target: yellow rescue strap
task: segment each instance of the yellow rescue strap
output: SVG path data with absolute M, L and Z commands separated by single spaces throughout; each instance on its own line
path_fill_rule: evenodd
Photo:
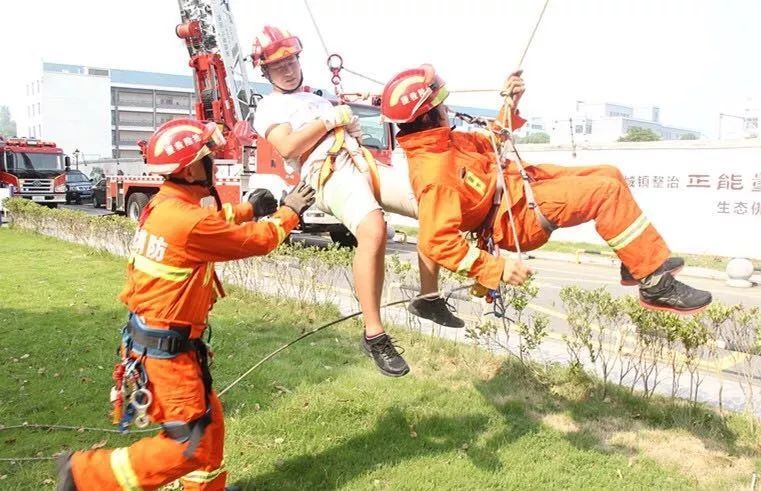
M 346 136 L 346 131 L 344 127 L 335 128 L 334 135 L 335 139 L 321 167 L 318 182 L 318 192 L 322 189 L 334 170 L 335 157 L 345 148 Z M 376 199 L 380 204 L 380 181 L 377 163 L 370 151 L 360 145 L 364 158 L 367 163 L 372 187 Z M 349 152 L 352 161 L 357 168 L 362 170 L 353 153 Z

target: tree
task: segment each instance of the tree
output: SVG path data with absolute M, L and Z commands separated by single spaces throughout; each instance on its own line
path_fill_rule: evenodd
M 698 138 L 698 136 L 696 134 L 692 133 L 687 133 L 680 136 L 680 140 L 697 140 Z
M 519 143 L 528 144 L 537 143 L 535 144 L 550 143 L 550 136 L 546 133 L 542 132 L 533 133 L 528 135 L 524 137 L 519 137 L 516 142 Z
M 660 136 L 650 129 L 643 128 L 637 127 L 632 127 L 628 129 L 627 134 L 623 136 L 618 139 L 619 142 L 632 142 L 653 141 L 657 141 L 661 140 Z
M 0 106 L 0 135 L 8 137 L 17 135 L 16 123 L 11 119 L 11 115 L 8 106 Z

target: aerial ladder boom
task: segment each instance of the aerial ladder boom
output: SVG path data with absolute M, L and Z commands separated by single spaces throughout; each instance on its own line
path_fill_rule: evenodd
M 184 40 L 190 57 L 189 64 L 193 70 L 197 99 L 194 107 L 196 119 L 215 121 L 221 128 L 227 142 L 224 148 L 215 149 L 215 158 L 235 160 L 247 166 L 248 160 L 243 147 L 251 145 L 254 135 L 251 124 L 252 113 L 250 106 L 252 99 L 252 91 L 245 68 L 244 58 L 228 0 L 178 0 L 182 23 L 176 27 L 176 35 Z

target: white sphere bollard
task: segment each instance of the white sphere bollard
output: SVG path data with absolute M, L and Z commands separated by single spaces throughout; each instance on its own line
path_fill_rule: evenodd
M 726 284 L 731 287 L 744 288 L 752 287 L 753 285 L 750 279 L 754 272 L 754 267 L 751 261 L 746 258 L 734 258 L 727 263 L 726 271 L 727 277 Z

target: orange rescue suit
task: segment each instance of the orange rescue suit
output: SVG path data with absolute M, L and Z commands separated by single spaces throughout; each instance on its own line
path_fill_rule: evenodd
M 500 282 L 505 262 L 504 258 L 494 256 L 468 242 L 461 232 L 477 231 L 490 210 L 497 184 L 496 158 L 489 137 L 482 132 L 453 131 L 447 127 L 440 127 L 397 137 L 408 158 L 410 181 L 419 206 L 419 230 L 418 247 L 423 254 L 450 270 L 472 277 L 487 288 L 496 289 Z M 612 166 L 567 167 L 546 164 L 526 166 L 536 201 L 544 216 L 557 227 L 568 227 L 594 220 L 599 234 L 605 239 L 636 278 L 641 279 L 654 272 L 669 256 L 670 252 L 665 242 L 639 208 L 619 170 Z M 533 250 L 546 243 L 550 235 L 542 226 L 534 210 L 528 208 L 524 193 L 524 185 L 516 165 L 510 161 L 503 174 L 509 199 L 503 197 L 495 219 L 493 235 L 494 242 L 502 248 L 515 251 L 516 247 L 506 206 L 511 202 L 520 250 Z M 514 128 L 520 127 L 525 121 L 513 114 Z
M 299 222 L 298 216 L 290 208 L 282 207 L 271 217 L 253 223 L 253 208 L 248 202 L 233 206 L 227 204 L 218 212 L 200 206 L 199 201 L 209 193 L 202 187 L 180 185 L 165 181 L 158 193 L 149 203 L 133 242 L 126 285 L 119 298 L 150 328 L 190 327 L 190 339 L 200 338 L 206 328 L 208 314 L 221 288 L 214 272 L 214 262 L 231 260 L 266 254 L 275 249 Z M 209 407 L 211 419 L 193 455 L 189 459 L 182 455 L 188 444 L 173 440 L 165 433 L 142 439 L 128 447 L 77 452 L 72 456 L 72 471 L 77 488 L 82 490 L 155 489 L 181 477 L 185 490 L 224 490 L 226 475 L 223 465 L 224 423 L 221 403 L 213 391 L 208 395 L 208 404 L 200 366 L 195 352 L 185 352 L 169 359 L 147 357 L 142 364 L 148 376 L 148 389 L 153 393 L 153 401 L 147 412 L 153 423 L 189 423 L 203 416 Z

